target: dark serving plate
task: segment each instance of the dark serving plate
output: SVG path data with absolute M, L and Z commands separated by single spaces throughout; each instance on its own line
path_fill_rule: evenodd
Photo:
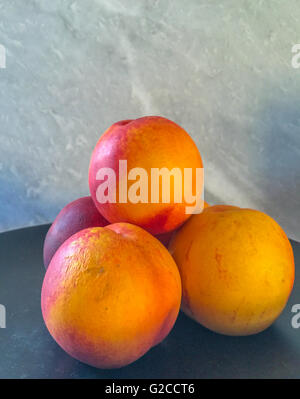
M 216 334 L 204 328 L 181 313 L 172 331 L 165 341 L 153 349 L 133 364 L 121 369 L 109 370 L 98 370 L 73 359 L 62 350 L 51 337 L 43 322 L 40 307 L 40 295 L 44 271 L 42 256 L 43 241 L 49 225 L 43 225 L 0 234 L 0 303 L 6 307 L 6 328 L 0 328 L 0 378 L 177 378 L 300 378 L 300 328 L 292 328 L 292 306 L 300 302 L 300 277 L 297 270 L 300 266 L 300 244 L 292 241 L 296 264 L 296 278 L 293 292 L 284 311 L 276 322 L 264 332 L 253 336 L 243 337 L 229 337 Z

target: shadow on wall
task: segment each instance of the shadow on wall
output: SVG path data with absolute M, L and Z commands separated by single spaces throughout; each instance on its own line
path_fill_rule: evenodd
M 206 192 L 205 199 L 210 203 L 224 203 L 257 209 L 265 212 L 275 219 L 283 228 L 290 238 L 300 241 L 300 208 L 299 204 L 300 192 L 300 124 L 299 101 L 299 84 L 293 86 L 293 80 L 288 76 L 284 76 L 276 83 L 266 81 L 263 76 L 254 88 L 249 87 L 245 104 L 241 103 L 240 113 L 236 115 L 219 112 L 215 115 L 215 121 L 214 151 L 207 155 L 211 157 L 209 175 L 206 181 Z M 211 177 L 215 179 L 212 185 Z
M 266 87 L 262 96 L 263 104 L 260 113 L 256 119 L 256 127 L 258 136 L 261 140 L 258 147 L 259 154 L 252 154 L 254 159 L 250 163 L 255 166 L 254 179 L 263 189 L 261 197 L 262 210 L 269 214 L 282 225 L 283 228 L 287 230 L 290 237 L 300 241 L 300 206 L 299 202 L 300 196 L 300 128 L 299 95 L 295 87 L 286 87 L 285 81 L 284 90 L 280 87 Z M 260 128 L 263 133 L 261 136 L 259 133 Z
M 277 221 L 284 229 L 290 238 L 300 241 L 300 128 L 299 97 L 297 85 L 293 85 L 292 79 L 283 78 L 281 84 L 267 83 L 262 79 L 259 90 L 255 87 L 248 94 L 248 99 L 239 116 L 218 114 L 215 117 L 220 119 L 217 125 L 222 133 L 215 142 L 215 149 L 216 155 L 209 178 L 218 175 L 218 185 L 214 185 L 210 190 L 210 178 L 206 182 L 205 199 L 208 203 L 215 204 L 227 203 L 243 207 L 251 207 L 267 213 Z M 215 194 L 223 193 L 224 197 Z

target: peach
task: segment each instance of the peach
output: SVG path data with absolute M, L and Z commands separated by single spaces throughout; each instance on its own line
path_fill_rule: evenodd
M 53 256 L 62 243 L 75 233 L 86 228 L 100 226 L 98 227 L 103 227 L 108 224 L 108 223 L 98 211 L 94 204 L 93 199 L 89 196 L 80 198 L 66 205 L 60 212 L 49 229 L 44 242 L 43 257 L 46 270 Z
M 189 168 L 192 173 L 192 180 L 186 184 L 188 190 L 197 198 L 197 187 L 196 171 L 203 168 L 201 156 L 194 142 L 184 129 L 166 118 L 155 116 L 150 116 L 132 120 L 122 121 L 114 124 L 105 132 L 99 140 L 92 155 L 89 171 L 89 183 L 91 195 L 100 213 L 111 223 L 122 222 L 129 222 L 140 226 L 155 235 L 169 232 L 175 229 L 187 220 L 191 215 L 187 213 L 186 207 L 191 205 L 190 200 L 187 200 L 184 191 L 184 170 Z M 165 167 L 170 172 L 174 168 L 181 173 L 183 184 L 175 184 L 175 179 L 171 178 L 169 191 L 161 178 L 152 184 L 152 173 L 155 168 L 160 170 Z M 111 189 L 109 178 L 105 179 L 99 171 L 112 170 L 116 176 L 115 189 Z M 127 173 L 120 173 L 120 161 L 126 161 Z M 143 174 L 130 176 L 130 172 L 136 168 L 143 169 Z M 199 183 L 199 191 L 201 196 L 203 185 L 203 178 Z M 162 193 L 165 189 L 170 194 L 170 198 L 164 197 Z M 99 187 L 107 182 L 107 193 Z M 98 193 L 102 192 L 104 200 L 99 201 Z M 135 197 L 134 201 L 131 200 L 130 192 Z M 143 190 L 146 199 L 141 198 Z M 155 190 L 154 200 L 151 196 Z M 141 183 L 142 177 L 145 184 Z
M 183 292 L 182 308 L 185 313 L 209 329 L 219 333 L 230 335 L 248 335 L 258 333 L 271 325 L 284 309 L 292 289 L 294 280 L 294 261 L 292 248 L 286 235 L 280 226 L 269 216 L 259 211 L 231 206 L 220 205 L 207 208 L 201 214 L 192 216 L 187 222 L 175 235 L 170 243 L 169 250 L 177 264 L 181 275 Z
M 88 228 L 77 233 L 64 242 L 54 255 L 44 278 L 41 299 L 43 317 L 49 332 L 58 344 L 69 354 L 80 361 L 99 368 L 117 368 L 127 365 L 142 356 L 152 347 L 160 343 L 168 334 L 174 325 L 179 311 L 181 298 L 181 284 L 179 272 L 173 259 L 165 247 L 153 236 L 139 227 L 126 223 L 118 223 L 104 227 Z

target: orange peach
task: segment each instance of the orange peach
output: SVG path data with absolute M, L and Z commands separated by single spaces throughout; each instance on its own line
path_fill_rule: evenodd
M 89 228 L 77 233 L 64 242 L 52 259 L 45 276 L 42 289 L 42 311 L 45 323 L 50 333 L 59 345 L 69 354 L 80 361 L 99 368 L 119 368 L 134 361 L 146 353 L 150 348 L 159 343 L 166 337 L 174 325 L 179 311 L 181 298 L 181 281 L 175 262 L 165 247 L 153 236 L 139 227 L 124 222 L 103 227 Z
M 196 171 L 203 169 L 202 159 L 198 150 L 192 139 L 183 128 L 166 118 L 155 116 L 150 116 L 132 120 L 122 121 L 114 124 L 102 135 L 95 148 L 91 159 L 89 171 L 89 183 L 91 195 L 100 213 L 111 223 L 122 222 L 127 222 L 139 225 L 154 235 L 168 232 L 174 230 L 190 217 L 186 208 L 195 205 L 185 194 L 185 185 L 192 197 L 199 198 L 198 193 L 202 194 L 203 182 L 203 177 L 199 178 L 197 186 Z M 154 181 L 154 174 L 161 170 L 179 173 L 181 177 L 181 184 L 175 184 L 175 178 L 169 178 L 170 187 L 160 176 Z M 184 177 L 185 170 L 190 170 L 192 179 L 188 182 Z M 117 179 L 111 177 L 112 181 L 104 172 L 112 169 Z M 120 172 L 120 161 L 126 161 L 126 171 Z M 163 195 L 164 191 L 169 194 L 169 198 Z M 115 180 L 115 188 L 110 187 Z M 107 191 L 103 189 L 107 183 Z
M 177 264 L 181 275 L 183 291 L 182 308 L 186 314 L 213 331 L 229 335 L 248 335 L 258 333 L 271 325 L 284 309 L 292 289 L 294 280 L 294 261 L 292 248 L 286 235 L 280 226 L 269 216 L 259 211 L 223 205 L 208 207 L 201 214 L 192 216 L 182 228 L 173 236 L 169 249 Z

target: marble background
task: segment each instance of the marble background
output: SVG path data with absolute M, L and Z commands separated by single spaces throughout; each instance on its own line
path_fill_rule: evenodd
M 283 225 L 290 237 L 300 240 L 300 70 L 291 67 L 291 45 L 300 42 L 300 0 L 281 1 L 183 0 L 25 0 L 0 0 L 0 43 L 7 49 L 7 68 L 0 70 L 0 231 L 52 221 L 60 209 L 71 200 L 88 194 L 87 174 L 91 151 L 104 130 L 117 120 L 157 114 L 170 118 L 180 124 L 192 135 L 202 154 L 206 173 L 206 201 L 213 203 L 227 203 L 256 208 L 267 212 Z

